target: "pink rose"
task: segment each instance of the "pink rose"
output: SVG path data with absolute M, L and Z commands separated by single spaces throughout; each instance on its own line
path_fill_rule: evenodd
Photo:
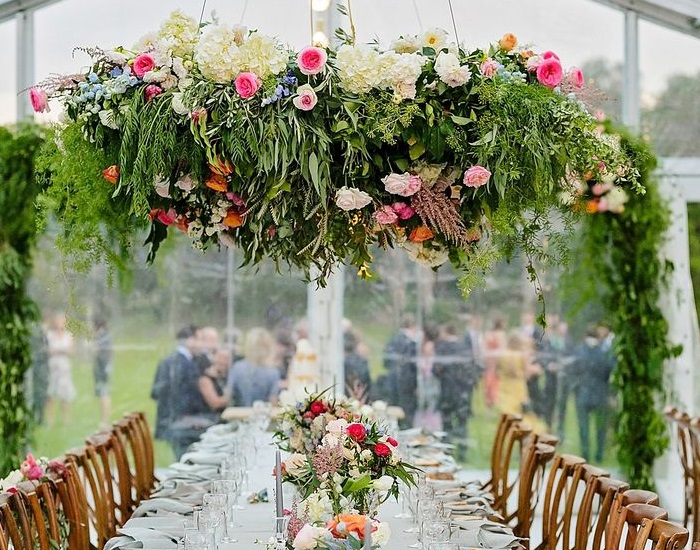
M 606 193 L 612 189 L 613 185 L 606 183 L 598 183 L 593 185 L 591 189 L 592 193 L 596 196 L 600 196 Z
M 581 89 L 584 84 L 584 77 L 583 73 L 581 69 L 577 67 L 571 67 L 567 73 L 567 80 L 570 85 L 576 89 Z
M 37 464 L 32 465 L 25 473 L 25 477 L 29 480 L 38 480 L 42 478 L 44 474 L 42 467 Z
M 150 54 L 144 53 L 134 59 L 133 66 L 132 68 L 135 75 L 142 79 L 146 72 L 151 71 L 155 67 L 155 63 L 153 58 Z
M 42 89 L 34 87 L 30 89 L 30 98 L 32 106 L 35 112 L 41 113 L 42 112 L 49 112 L 50 108 L 48 104 L 48 95 L 46 91 Z
M 405 203 L 399 202 L 394 203 L 390 206 L 397 215 L 400 220 L 406 220 L 411 218 L 415 214 L 415 210 L 412 207 Z
M 260 79 L 256 74 L 249 72 L 246 72 L 239 74 L 235 80 L 235 87 L 237 92 L 243 99 L 247 99 L 255 95 L 261 85 Z
M 561 61 L 558 55 L 551 51 L 547 51 L 540 55 L 544 60 L 551 59 L 556 59 L 557 61 Z
M 398 220 L 398 216 L 396 212 L 388 205 L 384 205 L 378 210 L 374 214 L 376 221 L 381 225 L 390 225 L 395 224 Z
M 155 84 L 149 84 L 145 89 L 145 97 L 147 102 L 151 100 L 155 97 L 163 93 L 163 89 Z
M 540 83 L 553 89 L 561 83 L 563 74 L 562 68 L 560 62 L 556 59 L 551 57 L 543 60 L 538 66 L 536 72 L 537 78 Z
M 154 218 L 160 222 L 167 226 L 173 225 L 177 222 L 178 216 L 174 209 L 171 209 L 167 211 L 160 209 L 155 212 Z
M 313 87 L 308 84 L 305 84 L 297 88 L 297 94 L 292 101 L 296 108 L 303 111 L 309 111 L 313 109 L 317 103 L 318 99 Z
M 468 169 L 465 173 L 463 181 L 464 185 L 468 187 L 478 188 L 487 183 L 492 173 L 487 169 L 479 165 L 475 165 Z
M 487 78 L 491 78 L 497 73 L 499 66 L 498 62 L 490 58 L 481 63 L 480 70 L 482 75 Z
M 407 173 L 399 174 L 393 173 L 388 175 L 381 180 L 385 186 L 385 190 L 390 193 L 406 197 L 413 195 L 422 187 L 422 180 L 418 176 Z
M 327 60 L 327 54 L 325 50 L 321 48 L 311 46 L 305 48 L 300 51 L 297 57 L 297 63 L 302 74 L 307 75 L 315 75 L 321 73 L 325 68 Z

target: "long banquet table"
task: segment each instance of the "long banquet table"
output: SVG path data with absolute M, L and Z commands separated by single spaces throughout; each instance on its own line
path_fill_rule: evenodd
M 120 548 L 143 548 L 147 550 L 175 549 L 184 533 L 185 519 L 191 512 L 196 504 L 201 504 L 202 494 L 207 491 L 207 480 L 218 479 L 217 468 L 224 455 L 220 451 L 224 442 L 233 436 L 230 425 L 216 425 L 209 429 L 191 451 L 184 454 L 180 462 L 172 464 L 160 474 L 162 490 L 154 494 L 153 498 L 142 503 L 131 518 L 118 530 L 119 534 L 108 542 L 104 549 L 113 550 Z M 234 535 L 238 542 L 219 544 L 218 550 L 251 549 L 257 547 L 263 550 L 274 530 L 275 502 L 275 480 L 273 474 L 275 451 L 270 438 L 270 443 L 259 448 L 255 462 L 249 466 L 249 495 L 267 490 L 268 502 L 250 502 L 242 495 L 240 502 L 244 508 L 237 511 L 235 520 L 238 525 Z M 415 534 L 405 532 L 412 524 L 412 520 L 394 516 L 402 512 L 402 506 L 392 498 L 380 506 L 378 518 L 389 523 L 391 530 L 391 537 L 386 549 L 391 550 L 405 549 L 416 542 Z M 293 489 L 284 484 L 284 506 L 291 509 Z M 461 546 L 474 546 L 460 535 L 467 532 L 460 530 L 457 539 Z M 515 542 L 498 546 L 514 546 Z

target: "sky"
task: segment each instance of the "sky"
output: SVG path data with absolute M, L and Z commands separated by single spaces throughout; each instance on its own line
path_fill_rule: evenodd
M 469 46 L 485 46 L 507 32 L 514 32 L 522 43 L 531 44 L 537 49 L 557 51 L 565 66 L 578 65 L 593 57 L 604 57 L 616 63 L 623 60 L 623 16 L 620 12 L 589 0 L 452 0 L 459 39 Z M 119 45 L 131 46 L 141 35 L 157 28 L 170 11 L 178 8 L 198 18 L 202 8 L 202 0 L 64 0 L 37 11 L 35 18 L 36 46 L 35 76 L 37 81 L 53 73 L 73 73 L 87 66 L 88 58 L 78 52 L 72 55 L 75 46 L 100 46 L 106 49 Z M 385 43 L 400 34 L 415 33 L 437 26 L 452 31 L 452 24 L 447 0 L 351 0 L 359 40 L 367 41 L 376 38 Z M 206 0 L 206 17 L 214 10 L 222 22 L 243 24 L 279 38 L 294 46 L 302 46 L 310 42 L 309 0 Z M 649 102 L 663 90 L 669 76 L 679 73 L 697 74 L 700 70 L 700 41 L 642 21 L 640 28 L 640 51 L 643 99 Z M 16 90 L 16 30 L 14 20 L 0 24 L 0 94 L 0 124 L 14 122 Z

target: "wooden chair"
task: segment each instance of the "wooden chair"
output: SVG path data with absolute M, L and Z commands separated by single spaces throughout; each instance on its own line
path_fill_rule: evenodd
M 137 504 L 136 499 L 136 489 L 133 476 L 129 468 L 127 453 L 120 436 L 114 432 L 97 433 L 87 439 L 86 443 L 93 448 L 99 461 L 99 466 L 104 477 L 106 494 L 110 495 L 113 512 L 117 526 L 122 526 L 130 517 Z
M 686 546 L 689 539 L 689 533 L 686 527 L 660 519 L 643 519 L 642 523 L 634 545 L 633 550 L 645 550 L 649 542 L 651 542 L 651 550 L 681 550 Z
M 692 515 L 692 540 L 696 541 L 700 541 L 700 419 L 690 417 L 686 414 L 680 414 L 677 416 L 678 424 L 678 435 L 680 441 L 681 431 L 687 438 L 686 443 L 690 448 L 690 458 L 687 465 L 683 465 L 684 473 L 684 479 L 686 486 L 686 496 L 684 524 L 687 528 L 687 515 Z M 686 475 L 687 466 L 691 468 L 690 477 L 690 481 L 685 480 Z
M 615 499 L 618 494 L 627 491 L 629 487 L 628 482 L 612 479 L 608 477 L 598 477 L 590 479 L 586 490 L 594 492 L 597 496 L 598 502 L 598 511 L 596 519 L 592 523 L 592 516 L 585 514 L 579 517 L 577 521 L 576 534 L 576 550 L 585 550 L 590 547 L 590 550 L 602 550 L 605 531 L 608 524 Z M 593 536 L 592 542 L 589 546 L 591 532 Z
M 606 532 L 606 549 L 617 549 L 632 550 L 636 542 L 637 536 L 641 529 L 642 520 L 659 519 L 668 520 L 668 514 L 666 510 L 658 506 L 652 504 L 636 503 L 631 503 L 617 508 L 617 512 L 609 519 L 609 528 Z M 617 500 L 616 504 L 626 501 L 624 492 Z M 620 546 L 624 539 L 624 544 Z
M 141 501 L 150 497 L 154 483 L 154 479 L 153 472 L 149 464 L 148 450 L 146 450 L 147 444 L 144 440 L 136 418 L 127 416 L 114 424 L 113 430 L 115 434 L 120 440 L 127 456 L 127 460 L 130 466 L 130 471 L 132 479 L 132 485 L 135 491 L 134 500 L 137 504 Z
M 515 514 L 513 531 L 516 536 L 524 538 L 523 545 L 529 549 L 529 542 L 530 532 L 543 481 L 546 464 L 554 458 L 555 447 L 541 443 L 532 443 L 524 450 L 521 463 L 518 492 L 518 505 Z
M 563 538 L 565 546 L 562 548 L 568 548 L 568 542 L 571 523 L 571 511 L 573 504 L 569 504 L 568 495 L 576 496 L 579 490 L 579 486 L 583 487 L 583 471 L 581 467 L 586 463 L 583 458 L 571 455 L 556 455 L 549 473 L 543 504 L 542 539 L 536 549 L 541 550 L 554 550 L 559 540 Z
M 494 488 L 498 483 L 498 479 L 501 470 L 500 468 L 503 445 L 505 434 L 512 424 L 522 420 L 522 415 L 502 414 L 496 429 L 496 433 L 492 447 L 491 456 L 491 478 L 483 484 L 483 487 L 494 492 Z
M 31 530 L 29 518 L 25 505 L 20 493 L 0 493 L 0 525 L 4 531 L 1 544 L 5 548 L 9 548 L 13 550 L 34 550 L 32 540 Z
M 141 447 L 141 461 L 135 465 L 139 470 L 141 488 L 142 492 L 141 498 L 147 498 L 154 489 L 158 480 L 155 474 L 155 458 L 153 438 L 150 429 L 145 413 L 141 412 L 134 412 L 126 415 L 125 417 L 133 422 L 133 432 L 132 434 L 133 442 Z
M 675 434 L 677 449 L 683 471 L 684 489 L 684 510 L 683 525 L 687 527 L 692 516 L 694 538 L 698 537 L 698 529 L 695 510 L 700 506 L 695 481 L 698 475 L 695 471 L 695 467 L 700 467 L 694 458 L 697 453 L 693 439 L 698 440 L 691 432 L 691 418 L 687 413 L 683 413 L 674 407 L 668 407 L 663 411 Z
M 509 473 L 516 457 L 519 464 L 524 449 L 531 438 L 533 431 L 530 426 L 517 422 L 513 422 L 508 426 L 503 435 L 496 473 L 491 490 L 494 497 L 493 509 L 499 513 L 502 517 L 507 519 L 512 517 L 514 513 L 508 511 L 508 502 L 518 483 L 518 475 L 514 480 L 509 479 Z M 521 469 L 517 464 L 518 471 Z
M 64 501 L 70 500 L 73 504 L 74 509 L 73 520 L 71 524 L 71 547 L 75 538 L 75 548 L 90 548 L 90 510 L 87 499 L 85 487 L 83 485 L 75 460 L 66 458 L 62 461 L 66 470 L 63 476 L 64 483 L 59 488 L 59 492 L 63 491 L 65 494 Z
M 103 469 L 101 460 L 96 451 L 90 444 L 86 446 L 67 451 L 66 456 L 67 463 L 72 463 L 72 467 L 77 471 L 80 484 L 83 488 L 88 510 L 88 514 L 90 529 L 90 543 L 101 549 L 109 539 L 116 535 L 117 521 L 114 504 L 114 489 L 110 477 L 108 478 Z

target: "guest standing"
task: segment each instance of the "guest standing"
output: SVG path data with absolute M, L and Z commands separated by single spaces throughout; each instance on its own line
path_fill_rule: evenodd
M 43 424 L 47 398 L 49 380 L 50 376 L 49 367 L 48 341 L 46 327 L 44 322 L 33 326 L 30 343 L 31 349 L 31 366 L 27 375 L 27 385 L 30 390 L 27 395 L 28 399 L 28 404 L 33 415 L 34 421 L 39 425 Z
M 410 315 L 406 315 L 402 321 L 400 330 L 395 334 L 387 344 L 384 351 L 384 366 L 387 373 L 390 399 L 391 403 L 402 407 L 406 416 L 399 422 L 402 429 L 411 427 L 417 406 L 417 353 L 418 329 L 414 318 Z
M 368 359 L 359 352 L 359 340 L 352 328 L 348 328 L 343 334 L 344 342 L 344 364 L 345 390 L 348 396 L 356 398 L 362 403 L 368 403 L 371 387 L 371 382 L 368 361 Z
M 439 336 L 438 328 L 431 324 L 425 324 L 421 347 L 421 352 L 418 358 L 417 372 L 418 376 L 418 406 L 414 421 L 414 426 L 435 431 L 442 431 L 442 420 L 439 406 L 441 390 L 440 383 L 434 372 L 435 344 Z
M 229 372 L 227 385 L 231 392 L 234 406 L 251 407 L 255 401 L 262 401 L 276 404 L 280 388 L 281 372 L 275 363 L 276 347 L 275 341 L 269 332 L 263 328 L 258 327 L 250 330 L 246 336 L 244 358 L 234 363 Z
M 592 416 L 596 421 L 596 434 L 597 444 L 595 458 L 600 463 L 603 459 L 607 433 L 607 427 L 609 391 L 609 381 L 614 365 L 614 360 L 610 350 L 605 348 L 605 340 L 599 340 L 597 329 L 589 329 L 586 337 L 577 354 L 574 371 L 578 383 L 575 391 L 577 412 L 581 445 L 581 455 L 588 461 L 590 457 L 590 420 Z
M 109 387 L 111 378 L 113 355 L 113 349 L 111 337 L 107 327 L 106 319 L 99 317 L 94 320 L 94 335 L 95 357 L 93 372 L 96 397 L 100 400 L 101 422 L 101 427 L 106 429 L 109 425 L 111 404 Z
M 483 381 L 486 404 L 490 409 L 498 402 L 499 396 L 499 379 L 497 366 L 500 356 L 506 348 L 506 342 L 507 338 L 504 319 L 497 317 L 493 322 L 492 329 L 486 332 L 483 339 L 483 360 L 484 366 Z
M 61 410 L 61 420 L 65 422 L 70 421 L 70 403 L 76 398 L 76 390 L 73 382 L 71 357 L 74 349 L 74 339 L 66 327 L 66 318 L 64 314 L 57 314 L 52 318 L 50 328 L 47 332 L 49 377 L 46 406 L 46 415 L 48 424 L 52 425 L 55 420 L 55 413 L 54 409 L 56 401 L 60 402 Z
M 213 422 L 219 422 L 221 412 L 227 407 L 231 399 L 231 390 L 227 386 L 227 379 L 233 355 L 229 349 L 225 348 L 220 348 L 212 354 L 211 364 L 204 371 L 198 380 L 198 387 L 201 399 L 199 410 L 194 413 L 210 416 Z

